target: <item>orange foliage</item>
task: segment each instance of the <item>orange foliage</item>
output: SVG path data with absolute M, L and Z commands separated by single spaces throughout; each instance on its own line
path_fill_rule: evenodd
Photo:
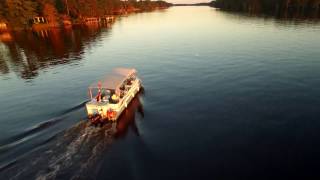
M 46 20 L 47 19 L 49 23 L 55 24 L 57 23 L 59 18 L 58 17 L 58 13 L 55 7 L 56 6 L 51 5 L 53 4 L 46 3 L 43 7 L 43 14 L 45 18 L 46 16 Z

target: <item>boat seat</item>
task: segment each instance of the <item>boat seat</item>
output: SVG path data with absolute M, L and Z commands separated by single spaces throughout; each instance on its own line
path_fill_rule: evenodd
M 104 102 L 108 103 L 109 101 L 110 96 L 105 96 L 102 98 L 102 102 Z

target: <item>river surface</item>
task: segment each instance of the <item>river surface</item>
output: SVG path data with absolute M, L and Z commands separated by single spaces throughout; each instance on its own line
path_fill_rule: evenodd
M 309 178 L 319 177 L 320 143 L 320 23 L 314 20 L 296 19 L 277 19 L 266 17 L 224 12 L 208 7 L 174 7 L 165 10 L 136 14 L 118 18 L 114 24 L 108 27 L 94 27 L 53 30 L 35 33 L 19 32 L 1 35 L 0 54 L 0 176 L 6 179 L 180 179 L 196 179 L 208 177 L 222 179 L 242 179 L 255 178 L 262 179 L 298 177 Z M 144 85 L 144 92 L 140 92 L 117 123 L 109 123 L 102 127 L 92 127 L 87 123 L 84 105 L 88 98 L 87 87 L 105 74 L 111 71 L 113 67 L 133 67 L 137 69 Z

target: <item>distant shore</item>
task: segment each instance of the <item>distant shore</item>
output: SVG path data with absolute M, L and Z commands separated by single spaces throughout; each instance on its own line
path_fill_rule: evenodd
M 211 3 L 197 3 L 187 4 L 183 4 L 179 3 L 181 4 L 171 4 L 174 6 L 211 6 Z
M 269 0 L 257 0 L 253 1 L 249 0 L 216 0 L 208 4 L 211 6 L 222 10 L 231 11 L 246 12 L 254 14 L 265 14 L 284 17 L 303 17 L 320 18 L 320 0 L 302 0 L 298 1 L 290 0 L 279 0 L 275 1 Z

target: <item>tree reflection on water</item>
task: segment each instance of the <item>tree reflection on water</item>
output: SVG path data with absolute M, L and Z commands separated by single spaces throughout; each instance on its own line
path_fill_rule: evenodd
M 101 38 L 102 32 L 108 32 L 109 29 L 99 27 L 99 26 L 67 28 L 64 29 L 54 28 L 48 30 L 44 30 L 36 32 L 26 31 L 6 32 L 1 34 L 0 49 L 0 74 L 6 74 L 13 72 L 23 79 L 32 79 L 38 75 L 40 69 L 44 69 L 53 66 L 71 63 L 75 63 L 83 58 L 83 53 L 86 48 Z

